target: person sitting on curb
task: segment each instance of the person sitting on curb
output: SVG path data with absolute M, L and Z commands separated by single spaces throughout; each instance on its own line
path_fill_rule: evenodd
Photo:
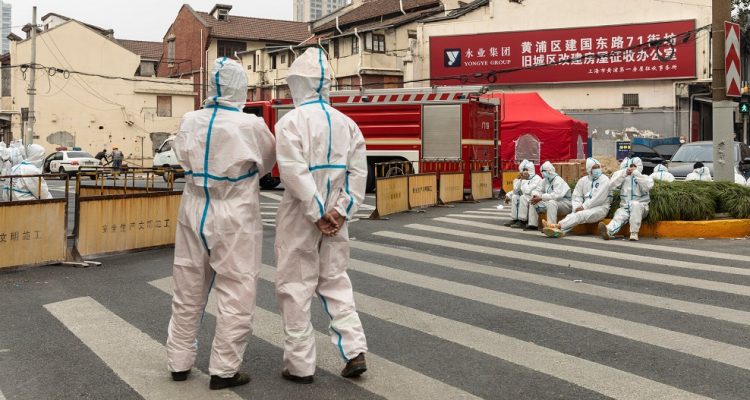
M 640 158 L 636 157 L 631 160 L 631 164 L 624 175 L 610 181 L 610 190 L 620 190 L 620 208 L 616 211 L 614 216 L 610 223 L 606 225 L 602 222 L 599 223 L 598 230 L 603 239 L 609 240 L 627 223 L 629 223 L 630 229 L 630 241 L 639 241 L 638 235 L 643 218 L 648 214 L 650 201 L 650 192 L 654 185 L 654 180 L 649 176 L 642 174 L 643 164 Z
M 520 173 L 513 183 L 513 191 L 506 194 L 506 203 L 511 203 L 511 221 L 505 224 L 506 227 L 512 227 L 516 228 L 521 227 L 528 221 L 529 210 L 532 193 L 542 181 L 541 177 L 535 173 L 535 167 L 534 163 L 524 159 L 519 166 Z M 524 229 L 536 229 L 536 227 L 527 227 Z
M 546 220 L 550 223 L 556 224 L 558 220 L 558 216 L 563 216 L 569 214 L 572 210 L 571 195 L 571 191 L 570 187 L 566 181 L 556 173 L 555 167 L 548 161 L 541 166 L 543 177 L 542 183 L 532 194 L 532 198 L 530 202 L 532 205 L 529 210 L 529 215 L 528 226 L 532 229 L 538 229 L 539 213 L 546 212 L 547 216 Z
M 713 181 L 710 171 L 702 162 L 696 162 L 693 167 L 694 171 L 687 175 L 686 181 Z
M 609 194 L 609 178 L 603 174 L 601 163 L 593 158 L 588 158 L 586 162 L 587 175 L 581 178 L 578 182 L 573 192 L 572 202 L 573 212 L 565 217 L 559 224 L 555 224 L 549 223 L 545 220 L 542 221 L 544 226 L 543 232 L 547 237 L 557 238 L 565 236 L 568 233 L 577 225 L 589 223 L 596 223 L 601 221 L 606 217 L 609 212 L 611 204 L 611 198 Z
M 650 176 L 653 180 L 657 180 L 667 182 L 673 182 L 675 179 L 674 175 L 669 172 L 667 166 L 660 164 L 655 167 L 654 172 Z

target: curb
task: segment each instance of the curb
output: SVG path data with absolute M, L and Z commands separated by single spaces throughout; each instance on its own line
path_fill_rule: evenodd
M 728 219 L 724 220 L 694 221 L 664 221 L 653 224 L 642 224 L 639 234 L 642 237 L 696 239 L 700 238 L 709 239 L 725 239 L 745 237 L 750 236 L 750 219 Z M 580 235 L 598 235 L 597 228 L 597 224 L 588 224 L 575 227 L 572 233 Z M 618 234 L 625 234 L 629 233 L 629 225 L 624 225 Z M 605 219 L 603 223 L 609 223 L 610 219 Z

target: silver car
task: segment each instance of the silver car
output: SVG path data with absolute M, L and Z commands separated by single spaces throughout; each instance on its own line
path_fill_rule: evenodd
M 697 162 L 702 162 L 710 171 L 712 176 L 714 176 L 713 163 L 713 141 L 700 141 L 682 145 L 670 160 L 668 166 L 668 170 L 679 180 L 684 180 L 688 174 L 693 171 L 693 165 Z M 750 147 L 744 143 L 734 142 L 736 169 L 747 179 L 750 175 Z

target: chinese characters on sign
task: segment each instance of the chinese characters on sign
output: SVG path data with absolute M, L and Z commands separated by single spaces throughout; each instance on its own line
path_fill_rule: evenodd
M 118 234 L 132 232 L 152 231 L 162 229 L 170 229 L 170 219 L 165 219 L 163 220 L 148 220 L 116 224 L 106 224 L 101 226 L 101 234 Z
M 31 231 L 25 230 L 23 231 L 0 232 L 0 246 L 7 244 L 11 244 L 15 242 L 26 241 L 33 241 L 42 239 L 43 236 L 41 231 L 37 230 Z
M 539 83 L 618 80 L 635 79 L 663 79 L 690 78 L 696 76 L 695 34 L 686 35 L 695 28 L 695 20 L 658 23 L 521 32 L 514 32 L 438 37 L 431 37 L 431 77 L 439 84 L 488 83 L 487 74 L 496 72 L 498 84 Z M 436 78 L 465 76 L 464 81 L 457 79 L 440 80 Z M 483 74 L 480 79 L 474 75 Z

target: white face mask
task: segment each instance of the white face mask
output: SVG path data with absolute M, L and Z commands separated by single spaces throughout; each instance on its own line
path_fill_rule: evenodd
M 550 179 L 554 176 L 550 173 L 546 171 L 543 171 L 542 174 L 544 178 L 549 180 Z
M 600 169 L 602 168 L 597 168 L 599 169 L 593 169 L 592 172 L 592 176 L 594 179 L 598 179 L 602 174 L 604 172 Z

